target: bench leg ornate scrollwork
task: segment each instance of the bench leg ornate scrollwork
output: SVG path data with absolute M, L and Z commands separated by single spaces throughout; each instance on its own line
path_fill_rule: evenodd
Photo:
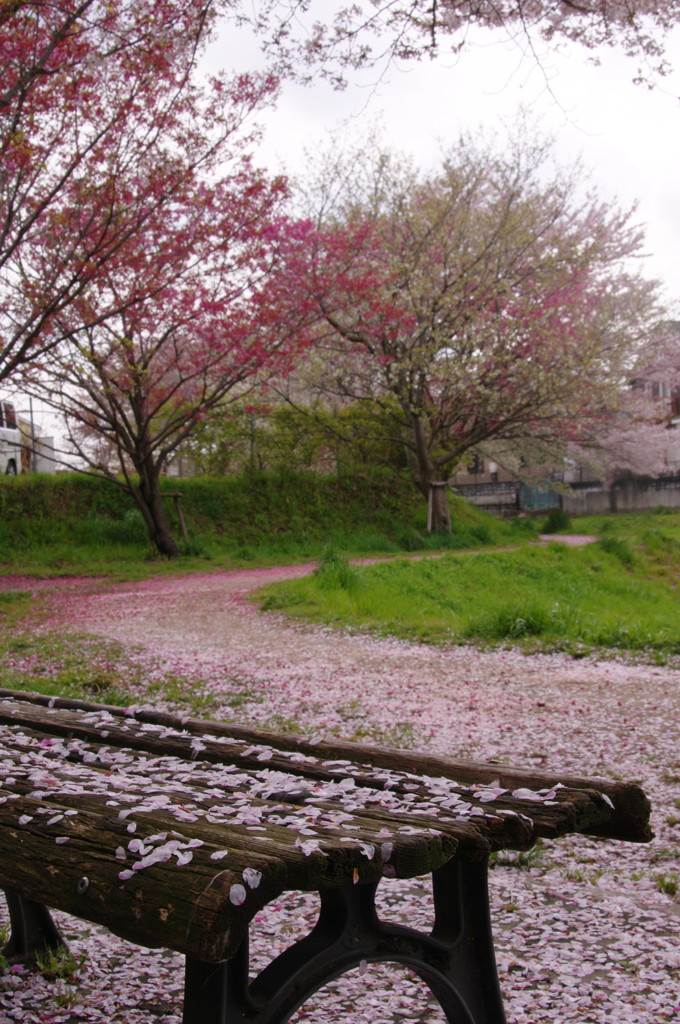
M 402 926 L 381 921 L 375 907 L 376 884 L 357 884 L 322 890 L 319 919 L 310 934 L 282 953 L 249 983 L 249 954 L 247 937 L 233 958 L 222 963 L 205 963 L 187 956 L 183 1024 L 282 1024 L 323 985 L 364 962 L 397 962 L 409 967 L 426 982 L 440 1003 L 450 1024 L 506 1024 L 497 976 L 488 904 L 487 862 L 468 862 L 455 858 L 433 873 L 434 926 L 430 935 Z M 46 907 L 5 889 L 12 935 L 3 952 L 12 961 L 30 960 L 47 951 L 67 946 Z
M 316 991 L 326 983 L 362 963 L 384 961 L 405 964 L 426 982 L 440 1003 L 450 1024 L 505 1024 L 492 940 L 487 889 L 487 862 L 467 862 L 455 858 L 433 873 L 435 920 L 431 935 L 379 920 L 375 905 L 376 884 L 357 884 L 322 890 L 319 919 L 310 934 L 282 953 L 249 984 L 247 938 L 232 959 L 221 964 L 208 964 L 187 957 L 183 1024 L 282 1024 Z

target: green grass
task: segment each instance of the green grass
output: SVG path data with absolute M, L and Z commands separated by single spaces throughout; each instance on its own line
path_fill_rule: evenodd
M 41 955 L 36 955 L 36 965 L 40 974 L 48 980 L 53 981 L 57 980 L 72 981 L 77 974 L 83 967 L 87 961 L 87 954 L 82 953 L 76 957 L 65 948 L 61 948 L 57 950 L 47 950 Z
M 319 559 L 329 543 L 356 556 L 502 544 L 536 534 L 536 525 L 526 519 L 513 524 L 500 522 L 455 497 L 451 499 L 454 529 L 450 536 L 428 535 L 425 529 L 426 505 L 411 483 L 397 475 L 371 474 L 361 477 L 330 477 L 277 473 L 213 479 L 198 478 L 163 481 L 165 489 L 180 491 L 189 540 L 178 559 L 168 560 L 151 551 L 142 519 L 130 498 L 111 483 L 73 474 L 0 479 L 0 574 L 117 576 L 124 579 L 143 578 L 152 574 L 198 572 L 220 567 L 296 563 Z M 180 534 L 173 500 L 167 499 L 167 508 L 177 538 Z
M 669 873 L 657 875 L 655 879 L 656 885 L 659 891 L 673 898 L 678 896 L 680 884 L 680 874 L 677 872 L 669 872 Z
M 562 650 L 579 656 L 598 649 L 626 650 L 660 662 L 680 655 L 679 601 L 677 588 L 680 577 L 680 516 L 666 517 L 663 531 L 650 531 L 650 515 L 609 522 L 576 522 L 578 532 L 600 531 L 603 539 L 585 548 L 571 548 L 559 543 L 559 535 L 547 547 L 478 553 L 473 556 L 450 555 L 416 562 L 403 559 L 368 567 L 351 567 L 333 550 L 314 576 L 265 588 L 258 597 L 263 607 L 326 623 L 436 643 L 478 642 L 488 644 L 517 644 L 528 650 Z
M 214 702 L 196 682 L 167 671 L 160 672 L 153 679 L 135 662 L 134 651 L 119 643 L 81 634 L 57 632 L 44 627 L 45 611 L 49 612 L 48 598 L 36 597 L 22 593 L 0 594 L 0 687 L 44 693 L 48 695 L 81 699 L 119 706 L 126 706 L 141 701 L 156 700 L 172 704 L 199 717 L 210 717 Z
M 6 621 L 0 614 L 0 687 L 84 700 L 123 707 L 140 702 L 156 701 L 172 705 L 197 717 L 209 718 L 214 710 L 214 702 L 196 682 L 166 671 L 151 680 L 122 645 L 76 634 L 67 636 L 47 631 L 36 634 L 25 621 L 9 632 Z

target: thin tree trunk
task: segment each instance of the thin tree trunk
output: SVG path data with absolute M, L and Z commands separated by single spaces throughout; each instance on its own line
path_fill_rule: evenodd
M 432 460 L 420 420 L 413 418 L 411 432 L 412 443 L 409 462 L 414 482 L 428 503 L 428 532 L 451 533 L 451 521 L 448 500 L 448 490 L 444 481 L 438 480 L 437 468 Z
M 428 499 L 428 528 L 429 532 L 451 533 L 451 521 L 448 500 L 448 486 L 445 482 L 431 481 Z
M 137 467 L 139 475 L 139 485 L 132 488 L 132 494 L 143 516 L 148 532 L 151 541 L 160 554 L 173 558 L 179 554 L 179 549 L 173 536 L 160 488 L 159 470 L 153 464 L 143 463 Z

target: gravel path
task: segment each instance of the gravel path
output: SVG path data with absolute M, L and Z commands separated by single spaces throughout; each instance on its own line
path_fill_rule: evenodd
M 680 1020 L 680 905 L 677 900 L 680 824 L 680 671 L 669 668 L 543 655 L 526 657 L 515 651 L 480 652 L 470 647 L 444 649 L 296 624 L 257 610 L 246 595 L 261 584 L 311 571 L 303 566 L 118 584 L 81 580 L 53 586 L 52 618 L 43 628 L 89 634 L 130 644 L 129 655 L 152 678 L 173 673 L 191 678 L 217 701 L 222 717 L 357 739 L 376 740 L 476 758 L 494 758 L 588 774 L 621 776 L 641 781 L 653 801 L 656 838 L 649 846 L 597 842 L 580 837 L 547 844 L 520 864 L 500 864 L 491 874 L 497 953 L 509 1023 L 649 1024 Z M 176 1001 L 181 989 L 177 956 L 131 947 L 90 926 L 62 917 L 73 948 L 89 957 L 74 984 L 60 983 L 68 1005 L 57 1006 L 55 984 L 37 975 L 13 974 L 0 996 L 0 1022 L 87 1024 L 180 1024 Z M 395 985 L 393 968 L 373 967 L 338 980 L 292 1019 L 302 1024 L 442 1022 L 441 1011 L 413 975 Z M 284 945 L 314 917 L 313 900 L 295 893 L 263 914 L 256 929 L 256 949 L 263 958 Z M 429 893 L 420 882 L 385 885 L 385 914 L 426 923 L 430 909 Z M 33 588 L 32 582 L 14 580 L 11 587 Z

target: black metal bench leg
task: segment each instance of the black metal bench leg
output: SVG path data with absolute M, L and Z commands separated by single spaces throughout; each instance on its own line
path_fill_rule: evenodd
M 488 893 L 488 857 L 478 863 L 454 859 L 433 873 L 433 890 L 435 909 L 435 923 L 431 936 L 449 946 L 449 961 L 444 973 L 448 983 L 463 1000 L 476 1024 L 506 1024 L 495 958 Z M 428 982 L 446 1010 L 446 1005 L 435 984 Z
M 65 943 L 46 906 L 23 897 L 11 890 L 4 890 L 9 912 L 11 932 L 10 940 L 2 951 L 6 959 L 13 962 L 34 961 L 37 955 L 41 955 L 50 950 L 54 951 L 67 948 Z
M 248 991 L 248 968 L 249 946 L 247 935 L 232 960 L 220 963 L 205 963 L 187 956 L 185 971 L 184 1002 L 182 1024 L 230 1024 L 244 1021 L 243 1007 L 249 1005 Z
M 403 926 L 380 921 L 374 904 L 376 885 L 351 885 L 321 891 L 321 914 L 312 932 L 276 958 L 248 985 L 248 942 L 246 939 L 233 959 L 222 964 L 206 964 L 187 958 L 183 1024 L 285 1024 L 296 1009 L 326 983 L 364 962 L 396 962 L 408 966 L 426 982 L 445 1012 L 449 1024 L 506 1024 L 496 969 L 489 915 L 486 862 L 472 864 L 454 860 L 433 874 L 435 924 L 431 936 Z

